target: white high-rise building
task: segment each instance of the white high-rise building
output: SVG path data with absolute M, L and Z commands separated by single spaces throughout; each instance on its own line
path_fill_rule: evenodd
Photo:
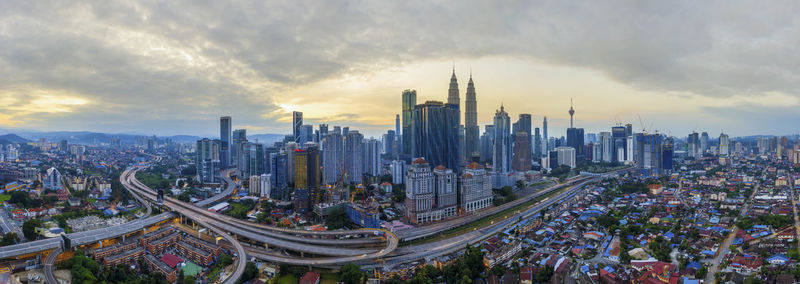
M 403 184 L 405 181 L 405 174 L 407 166 L 406 165 L 404 161 L 400 160 L 395 160 L 391 162 L 391 167 L 392 183 L 395 184 Z
M 459 187 L 460 195 L 459 206 L 466 212 L 470 212 L 492 206 L 493 199 L 492 190 L 492 178 L 490 174 L 486 172 L 483 166 L 473 162 L 466 167 L 463 174 L 460 177 Z
M 452 169 L 448 169 L 441 165 L 434 168 L 435 186 L 435 211 L 441 211 L 433 218 L 436 220 L 440 220 L 452 216 L 456 216 L 457 212 L 456 208 L 458 203 L 457 196 L 457 176 Z
M 47 170 L 47 172 L 45 177 L 43 180 L 43 187 L 44 189 L 53 190 L 58 190 L 62 189 L 61 174 L 56 168 L 52 167 Z
M 730 145 L 729 137 L 727 134 L 721 133 L 719 137 L 719 155 L 722 156 L 728 156 L 729 154 L 729 143 Z
M 493 168 L 495 172 L 504 173 L 511 171 L 512 150 L 511 146 L 510 119 L 502 104 L 500 110 L 497 110 L 494 119 L 494 127 Z
M 262 174 L 260 177 L 260 188 L 259 197 L 267 197 L 267 198 L 271 196 L 271 174 Z
M 416 158 L 406 173 L 406 200 L 405 198 L 406 214 L 409 222 L 416 224 L 434 221 L 430 212 L 433 207 L 434 199 L 435 179 L 427 161 L 421 158 Z
M 261 187 L 261 176 L 258 176 L 254 175 L 249 177 L 249 195 L 252 196 L 260 196 Z
M 364 159 L 365 165 L 364 169 L 366 173 L 372 176 L 379 176 L 381 168 L 380 159 L 380 141 L 373 138 L 364 141 Z
M 566 147 L 562 146 L 556 148 L 559 167 L 561 165 L 566 165 L 572 168 L 576 168 L 576 156 L 575 149 L 571 147 Z

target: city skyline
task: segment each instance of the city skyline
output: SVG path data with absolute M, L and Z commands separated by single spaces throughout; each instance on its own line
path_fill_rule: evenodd
M 22 2 L 5 2 L 0 16 L 0 42 L 5 47 L 0 56 L 0 129 L 72 130 L 117 133 L 212 135 L 215 129 L 203 127 L 221 116 L 234 116 L 234 127 L 251 129 L 253 133 L 286 133 L 290 130 L 292 110 L 303 112 L 306 123 L 350 126 L 372 137 L 394 127 L 392 118 L 400 112 L 400 93 L 406 89 L 417 89 L 419 103 L 429 100 L 446 101 L 449 75 L 455 62 L 455 75 L 461 80 L 460 103 L 464 107 L 464 84 L 472 73 L 477 95 L 477 121 L 481 128 L 491 122 L 493 113 L 503 102 L 511 117 L 529 112 L 535 125 L 548 115 L 550 136 L 561 137 L 568 126 L 568 99 L 574 97 L 575 125 L 591 133 L 606 130 L 617 122 L 630 123 L 639 131 L 639 115 L 647 128 L 681 137 L 694 130 L 737 136 L 798 133 L 792 122 L 800 117 L 791 110 L 800 103 L 794 86 L 798 80 L 792 71 L 797 56 L 792 48 L 798 40 L 791 32 L 792 9 L 778 5 L 767 9 L 753 9 L 746 4 L 700 3 L 617 5 L 585 2 L 570 9 L 559 3 L 522 3 L 513 8 L 477 2 L 466 5 L 403 7 L 389 3 L 357 5 L 318 3 L 311 9 L 299 9 L 293 4 L 283 9 L 312 17 L 281 17 L 280 5 L 251 6 L 231 5 L 226 16 L 211 16 L 218 6 L 107 3 L 90 5 L 52 4 L 53 10 Z M 744 29 L 734 19 L 737 14 L 762 24 Z M 436 11 L 437 20 L 425 21 L 403 20 L 431 18 L 417 10 Z M 183 9 L 199 14 L 195 19 L 181 16 Z M 468 17 L 477 6 L 481 16 Z M 735 11 L 758 10 L 746 16 Z

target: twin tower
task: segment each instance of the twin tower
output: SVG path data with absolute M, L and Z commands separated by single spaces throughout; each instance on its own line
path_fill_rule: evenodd
M 475 90 L 471 72 L 467 88 L 464 109 L 465 113 L 464 118 L 464 151 L 467 159 L 472 159 L 474 157 L 480 156 L 479 139 L 479 127 L 477 123 L 477 103 Z M 458 105 L 460 110 L 460 101 L 458 84 L 454 69 L 453 69 L 448 92 L 448 103 Z

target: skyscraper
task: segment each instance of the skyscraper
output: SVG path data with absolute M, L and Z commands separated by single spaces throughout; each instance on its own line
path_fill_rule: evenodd
M 297 143 L 302 146 L 301 135 L 302 137 L 303 116 L 303 112 L 293 111 L 292 128 L 293 142 Z
M 448 96 L 447 103 L 453 105 L 459 106 L 460 104 L 459 92 L 457 79 L 453 68 L 453 71 L 450 82 L 448 92 Z
M 512 167 L 514 171 L 523 172 L 530 170 L 531 168 L 530 142 L 529 137 L 526 132 L 522 131 L 518 131 L 513 135 L 514 139 Z
M 728 156 L 729 154 L 729 143 L 730 143 L 728 134 L 722 133 L 721 133 L 719 137 L 719 155 L 722 156 Z
M 418 158 L 413 161 L 405 176 L 406 194 L 405 204 L 408 221 L 415 224 L 433 221 L 430 212 L 433 207 L 434 199 L 435 179 L 428 163 L 422 158 Z
M 534 129 L 533 146 L 533 155 L 536 159 L 537 161 L 542 155 L 542 138 L 540 132 L 540 127 L 539 129 L 538 127 Z
M 381 167 L 380 164 L 380 141 L 373 138 L 364 141 L 364 159 L 365 165 L 364 169 L 366 173 L 372 176 L 379 176 Z
M 451 169 L 458 169 L 460 165 L 459 136 L 460 121 L 458 107 L 457 105 L 450 104 L 446 104 L 436 101 L 426 101 L 428 102 L 416 106 L 413 114 L 414 122 L 414 157 L 423 157 L 431 164 L 436 166 L 441 165 Z
M 395 147 L 397 148 L 397 152 L 394 154 L 396 154 L 402 151 L 400 148 L 402 148 L 402 143 L 401 136 L 402 136 L 400 120 L 400 115 L 398 114 L 396 115 L 395 124 L 395 129 L 396 143 Z
M 212 140 L 205 138 L 196 141 L 196 157 L 195 161 L 196 163 L 197 181 L 203 183 L 215 183 L 219 182 L 220 160 L 220 148 L 221 140 Z
M 576 153 L 577 159 L 583 159 L 585 155 L 584 150 L 584 128 L 577 128 L 571 127 L 567 129 L 567 147 L 571 147 L 575 149 Z
M 614 126 L 611 133 L 612 137 L 612 143 L 611 141 L 612 151 L 612 162 L 618 162 L 622 163 L 626 160 L 627 144 L 626 128 L 623 126 Z
M 466 93 L 465 106 L 465 152 L 468 160 L 480 155 L 479 142 L 479 128 L 477 122 L 477 105 L 475 89 L 471 73 Z
M 349 130 L 343 141 L 344 151 L 343 155 L 345 172 L 348 177 L 347 182 L 355 184 L 361 183 L 364 170 L 364 148 L 363 135 L 355 130 Z
M 702 132 L 700 140 L 700 156 L 702 156 L 709 148 L 709 136 L 707 132 Z
M 528 141 L 526 144 L 530 147 L 531 145 L 531 137 L 532 129 L 531 122 L 532 118 L 531 114 L 520 114 L 518 120 L 513 124 L 512 129 L 512 135 L 515 135 L 520 132 L 526 132 L 526 137 Z M 529 148 L 528 153 L 533 153 Z M 532 159 L 529 156 L 528 160 Z
M 547 124 L 547 120 L 546 116 L 544 116 L 543 121 L 543 125 L 542 129 L 543 133 L 543 146 L 543 153 L 547 153 L 550 149 L 548 131 Z
M 333 131 L 324 138 L 322 143 L 323 151 L 323 170 L 324 182 L 329 185 L 332 185 L 337 183 L 341 177 L 344 170 L 343 149 L 343 138 L 339 131 Z
M 497 110 L 494 119 L 494 135 L 493 140 L 494 144 L 493 151 L 493 167 L 495 172 L 500 173 L 510 172 L 511 168 L 511 152 L 510 119 L 508 115 L 505 111 L 503 106 L 501 103 L 501 108 Z
M 698 158 L 702 156 L 699 134 L 695 132 L 689 134 L 687 140 L 687 145 L 688 155 L 692 157 Z
M 480 159 L 485 162 L 490 161 L 494 158 L 492 154 L 493 152 L 494 138 L 494 127 L 495 126 L 491 125 L 484 126 L 484 131 L 481 137 Z
M 635 160 L 634 160 L 636 167 L 641 174 L 653 176 L 662 174 L 663 160 L 662 162 L 663 147 L 662 149 L 663 136 L 659 134 L 636 133 L 635 138 Z
M 226 168 L 230 166 L 230 162 L 231 150 L 230 150 L 232 139 L 232 124 L 231 117 L 227 116 L 222 116 L 224 117 L 220 117 L 220 136 L 219 155 L 220 165 L 222 168 Z
M 402 92 L 402 140 L 401 159 L 409 161 L 415 152 L 414 149 L 414 120 L 413 115 L 416 103 L 416 99 L 417 95 L 415 90 L 411 90 L 407 89 Z
M 301 147 L 295 142 L 289 142 L 285 144 L 285 152 L 287 156 L 287 162 L 286 160 L 287 165 L 286 170 L 286 179 L 287 183 L 294 183 L 295 179 L 295 161 L 294 159 L 295 155 L 295 151 Z

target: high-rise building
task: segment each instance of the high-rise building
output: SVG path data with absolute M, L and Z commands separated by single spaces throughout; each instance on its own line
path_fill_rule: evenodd
M 702 149 L 699 134 L 695 132 L 694 132 L 690 134 L 689 133 L 687 140 L 687 145 L 688 155 L 691 157 L 697 158 L 702 157 Z
M 674 149 L 674 145 L 672 137 L 665 137 L 662 148 L 662 174 L 666 174 L 672 171 L 673 167 Z
M 366 173 L 374 177 L 380 176 L 381 165 L 380 160 L 380 141 L 371 137 L 370 139 L 364 141 L 364 160 L 365 164 L 364 169 Z
M 308 153 L 303 149 L 296 149 L 293 156 L 294 164 L 294 189 L 304 189 L 308 187 L 308 179 L 307 175 L 308 171 Z
M 540 159 L 542 155 L 542 138 L 540 132 L 540 128 L 536 127 L 534 130 L 533 145 L 533 154 L 534 158 L 538 161 L 539 157 Z
M 345 172 L 348 177 L 347 182 L 360 185 L 364 171 L 364 148 L 363 135 L 355 130 L 349 130 L 343 141 L 344 150 L 343 155 Z
M 460 166 L 459 135 L 459 129 L 460 127 L 458 105 L 446 104 L 436 101 L 426 101 L 428 102 L 416 106 L 414 110 L 414 135 L 414 157 L 423 157 L 430 163 L 434 165 L 442 165 L 451 169 L 456 169 Z
M 547 125 L 547 120 L 546 116 L 544 116 L 543 121 L 543 125 L 542 129 L 543 133 L 543 146 L 542 152 L 546 153 L 551 150 L 552 145 L 549 144 L 549 139 Z
M 274 189 L 270 193 L 270 198 L 275 199 L 281 200 L 285 200 L 288 198 L 287 181 L 288 156 L 285 152 L 272 155 L 270 160 L 272 172 L 271 177 L 271 183 Z
M 530 144 L 529 135 L 523 131 L 519 131 L 514 134 L 513 158 L 512 165 L 512 170 L 520 172 L 525 172 L 531 170 L 531 165 Z
M 494 118 L 494 135 L 493 140 L 494 144 L 493 149 L 493 168 L 495 172 L 502 173 L 509 172 L 511 169 L 512 154 L 510 130 L 510 119 L 508 115 L 505 111 L 502 104 L 500 109 L 496 111 Z
M 219 173 L 221 165 L 220 158 L 220 148 L 221 140 L 211 140 L 207 138 L 204 138 L 197 141 L 196 146 L 196 160 L 195 158 L 197 175 L 197 181 L 203 183 L 219 183 Z
M 729 154 L 729 143 L 730 145 L 729 137 L 726 133 L 721 133 L 719 137 L 719 155 L 722 156 L 728 156 Z
M 322 143 L 323 151 L 323 175 L 325 184 L 333 185 L 339 182 L 344 172 L 344 160 L 343 153 L 344 149 L 343 144 L 343 138 L 339 131 L 333 131 L 324 138 Z
M 562 146 L 556 148 L 557 156 L 557 163 L 560 167 L 560 165 L 565 165 L 571 168 L 576 168 L 576 153 L 575 149 L 571 147 Z
M 47 171 L 45 176 L 42 182 L 42 187 L 47 190 L 60 190 L 63 188 L 62 183 L 62 176 L 58 170 L 54 167 L 50 167 Z
M 312 206 L 322 201 L 323 197 L 321 186 L 321 177 L 322 175 L 320 171 L 321 167 L 320 160 L 320 152 L 318 144 L 311 142 L 307 142 L 304 146 L 307 155 L 306 160 L 307 165 L 306 178 L 306 188 L 308 189 L 310 206 Z
M 614 126 L 611 133 L 612 137 L 612 143 L 611 141 L 612 151 L 612 161 L 621 163 L 626 161 L 627 147 L 627 143 L 626 128 L 622 126 Z
M 289 183 L 294 184 L 295 178 L 295 151 L 301 147 L 295 142 L 289 142 L 284 145 L 286 156 L 287 154 L 286 181 Z
M 414 116 L 413 118 L 417 99 L 417 95 L 416 91 L 407 89 L 402 92 L 402 143 L 401 158 L 409 162 L 415 152 L 414 147 Z
M 397 137 L 398 144 L 400 144 L 400 136 L 402 135 L 401 128 L 400 119 L 400 115 L 398 114 L 396 115 L 395 124 L 395 133 Z
M 709 147 L 709 136 L 707 132 L 702 132 L 700 140 L 700 156 L 701 156 L 706 152 L 708 151 Z
M 635 160 L 634 162 L 639 173 L 645 175 L 656 176 L 662 174 L 663 160 L 662 161 L 663 147 L 662 148 L 663 140 L 663 136 L 659 134 L 637 133 L 636 132 L 634 145 L 636 145 L 634 154 Z
M 452 170 L 440 165 L 433 170 L 434 174 L 435 184 L 434 182 L 435 203 L 432 207 L 436 208 L 434 212 L 439 212 L 432 218 L 435 220 L 439 220 L 457 215 L 458 198 L 457 200 L 457 175 Z
M 433 221 L 430 211 L 433 207 L 435 183 L 435 179 L 431 170 L 427 162 L 422 158 L 418 158 L 413 161 L 405 176 L 406 194 L 405 204 L 408 221 L 415 224 L 424 223 Z
M 292 141 L 296 143 L 298 143 L 298 145 L 302 145 L 302 135 L 303 117 L 303 113 L 298 111 L 293 111 L 292 114 Z
M 492 206 L 493 197 L 492 192 L 492 183 L 491 176 L 482 166 L 474 162 L 466 166 L 464 172 L 459 178 L 459 205 L 464 212 L 470 212 Z
M 598 141 L 599 145 L 595 145 L 595 149 L 599 148 L 600 157 L 596 157 L 597 162 L 598 161 L 610 162 L 614 161 L 614 147 L 613 140 L 611 132 L 600 132 L 599 134 Z
M 585 155 L 584 154 L 584 128 L 575 128 L 571 127 L 567 129 L 567 147 L 571 147 L 576 149 L 576 154 L 577 159 L 583 159 Z
M 531 146 L 531 139 L 532 129 L 531 122 L 532 118 L 531 114 L 520 114 L 518 120 L 513 124 L 512 129 L 512 135 L 516 135 L 517 132 L 523 132 L 527 133 L 527 138 L 528 142 L 527 145 Z M 528 152 L 531 153 L 530 149 Z
M 485 162 L 486 161 L 491 161 L 493 158 L 492 152 L 493 154 L 494 134 L 494 125 L 487 125 L 483 127 L 485 130 L 482 135 L 481 138 L 480 160 Z
M 326 124 L 319 124 L 318 129 L 319 127 L 318 132 L 319 134 L 316 141 L 314 142 L 317 142 L 321 144 L 325 137 L 327 136 L 328 132 L 328 125 Z
M 405 174 L 407 166 L 404 161 L 400 160 L 394 160 L 391 164 L 392 183 L 395 184 L 403 184 L 405 181 Z
M 460 104 L 459 92 L 457 79 L 453 68 L 453 73 L 452 73 L 448 91 L 448 94 L 447 103 L 452 105 L 459 106 Z
M 219 151 L 220 163 L 222 168 L 228 168 L 230 165 L 231 149 L 230 149 L 232 141 L 232 124 L 231 117 L 227 116 L 222 116 L 224 117 L 220 117 L 220 140 Z
M 396 158 L 397 154 L 396 150 L 397 150 L 396 144 L 397 138 L 396 134 L 394 130 L 388 130 L 385 136 L 383 147 L 383 152 L 390 158 Z
M 472 160 L 476 157 L 480 157 L 480 148 L 479 127 L 477 121 L 477 105 L 476 94 L 472 76 L 470 76 L 466 93 L 465 106 L 465 123 L 464 121 L 465 129 L 465 152 L 468 160 Z
M 264 148 L 263 144 L 259 143 L 249 143 L 249 165 L 248 169 L 249 171 L 249 175 L 254 175 L 259 176 L 266 173 L 266 163 L 264 159 L 265 155 Z

